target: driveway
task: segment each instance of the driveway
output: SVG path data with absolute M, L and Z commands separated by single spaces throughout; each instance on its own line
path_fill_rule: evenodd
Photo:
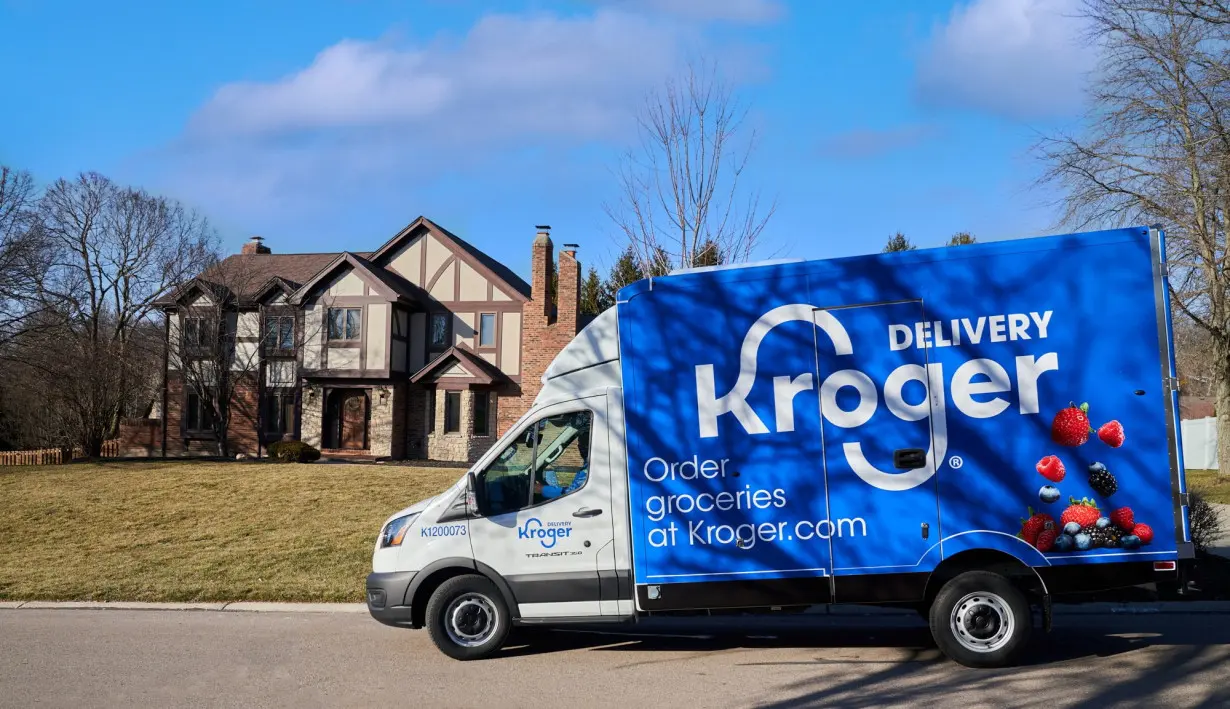
M 67 706 L 162 707 L 344 707 L 375 706 L 576 708 L 682 706 L 690 707 L 805 706 L 872 707 L 927 705 L 974 707 L 1159 706 L 1163 707 L 1230 706 L 1230 686 L 1224 682 L 1224 668 L 1230 659 L 1230 615 L 1066 616 L 1024 668 L 975 672 L 949 663 L 936 652 L 922 623 L 902 618 L 775 618 L 757 631 L 738 623 L 659 627 L 656 634 L 640 636 L 538 631 L 529 645 L 513 645 L 496 659 L 461 664 L 438 653 L 423 632 L 387 628 L 360 614 L 235 613 L 198 611 L 138 611 L 0 610 L 0 707 Z M 711 637 L 670 637 L 682 633 L 704 633 Z

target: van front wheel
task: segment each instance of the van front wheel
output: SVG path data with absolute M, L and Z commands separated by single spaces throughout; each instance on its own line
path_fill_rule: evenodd
M 970 667 L 1000 667 L 1015 664 L 1025 650 L 1032 630 L 1032 617 L 1026 596 L 1006 578 L 997 574 L 981 571 L 971 571 L 959 575 L 944 585 L 930 608 L 929 623 L 934 638 L 941 651 L 955 662 Z
M 448 579 L 436 589 L 429 599 L 426 611 L 427 628 L 434 644 L 445 654 L 457 660 L 471 660 L 488 658 L 502 647 L 509 633 L 510 621 L 508 609 L 497 587 L 487 578 L 475 575 L 465 575 Z

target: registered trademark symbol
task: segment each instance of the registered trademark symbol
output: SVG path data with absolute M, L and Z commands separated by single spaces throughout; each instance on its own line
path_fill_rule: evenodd
M 963 465 L 963 459 L 959 456 L 952 456 L 949 460 L 949 464 L 952 469 L 960 469 Z

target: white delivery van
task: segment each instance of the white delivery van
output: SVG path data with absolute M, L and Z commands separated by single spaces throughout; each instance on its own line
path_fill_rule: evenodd
M 827 602 L 910 606 L 927 616 L 940 649 L 971 667 L 1010 664 L 1023 652 L 1038 607 L 1048 629 L 1053 596 L 1174 579 L 1192 553 L 1181 451 L 1163 236 L 1157 229 L 1134 228 L 852 258 L 701 269 L 633 283 L 552 361 L 533 407 L 450 490 L 391 515 L 380 532 L 366 586 L 369 612 L 384 624 L 427 629 L 440 650 L 457 659 L 484 658 L 499 650 L 514 625 L 629 622 L 653 613 L 795 612 Z

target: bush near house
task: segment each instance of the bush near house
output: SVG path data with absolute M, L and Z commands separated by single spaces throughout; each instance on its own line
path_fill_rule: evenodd
M 321 452 L 308 444 L 300 441 L 280 441 L 272 443 L 268 446 L 269 457 L 279 462 L 286 463 L 308 463 L 320 460 Z
M 256 600 L 358 602 L 364 599 L 364 581 L 380 526 L 392 512 L 443 491 L 463 474 L 460 468 L 359 465 L 282 466 L 259 463 L 131 461 L 0 469 L 0 600 L 195 601 Z

